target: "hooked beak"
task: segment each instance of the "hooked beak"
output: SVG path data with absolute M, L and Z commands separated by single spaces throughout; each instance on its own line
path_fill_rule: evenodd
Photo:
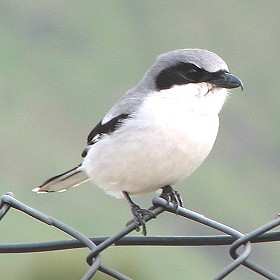
M 216 77 L 212 80 L 211 81 L 212 84 L 222 88 L 228 88 L 228 89 L 240 87 L 243 92 L 243 84 L 241 80 L 236 76 L 227 72 L 224 71 L 219 73 L 218 77 Z

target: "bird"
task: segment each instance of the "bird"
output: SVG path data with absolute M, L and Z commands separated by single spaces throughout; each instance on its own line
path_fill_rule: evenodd
M 158 56 L 155 62 L 136 86 L 126 92 L 91 131 L 88 136 L 86 146 L 82 153 L 82 163 L 63 173 L 50 178 L 32 191 L 39 193 L 63 191 L 91 180 L 106 193 L 116 198 L 124 198 L 128 201 L 137 231 L 142 226 L 142 232 L 145 236 L 147 232 L 144 217 L 146 215 L 154 216 L 151 210 L 142 208 L 134 202 L 131 197 L 162 190 L 161 197 L 177 206 L 183 206 L 181 195 L 172 186 L 181 182 L 191 175 L 202 163 L 211 151 L 217 136 L 219 125 L 219 113 L 228 97 L 231 89 L 240 87 L 243 91 L 243 83 L 238 77 L 230 73 L 226 62 L 218 55 L 208 50 L 195 48 L 188 48 L 169 51 Z

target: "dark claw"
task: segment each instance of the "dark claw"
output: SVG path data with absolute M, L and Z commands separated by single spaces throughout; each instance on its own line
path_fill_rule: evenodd
M 133 206 L 132 204 L 131 210 L 134 220 L 131 221 L 126 224 L 128 225 L 132 223 L 132 222 L 136 222 L 137 226 L 135 230 L 139 232 L 140 231 L 140 227 L 142 227 L 142 233 L 145 237 L 147 233 L 146 224 L 144 218 L 144 216 L 149 216 L 153 218 L 157 218 L 156 217 L 155 213 L 151 210 L 148 210 L 140 208 L 138 205 L 134 204 Z
M 170 186 L 166 186 L 162 188 L 162 194 L 159 196 L 164 199 L 169 203 L 173 203 L 175 205 L 176 209 L 180 206 L 183 207 L 183 201 L 181 196 L 180 193 L 175 190 Z
M 130 223 L 136 222 L 136 231 L 140 231 L 140 227 L 142 227 L 142 233 L 145 237 L 147 233 L 146 224 L 144 218 L 145 216 L 149 216 L 151 218 L 156 218 L 156 216 L 154 212 L 152 210 L 148 209 L 148 210 L 140 208 L 139 206 L 132 201 L 129 195 L 126 191 L 123 191 L 123 194 L 130 206 L 131 210 L 134 220 L 128 222 L 127 225 L 132 224 Z

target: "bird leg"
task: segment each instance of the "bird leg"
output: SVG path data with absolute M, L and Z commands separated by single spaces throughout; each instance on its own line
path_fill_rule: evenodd
M 180 193 L 173 189 L 171 186 L 168 185 L 162 188 L 162 192 L 160 196 L 162 198 L 166 200 L 166 201 L 174 204 L 177 209 L 179 206 L 183 207 L 183 201 L 181 197 Z
M 144 218 L 144 216 L 149 216 L 153 218 L 157 218 L 156 217 L 155 213 L 151 210 L 148 210 L 140 208 L 140 206 L 134 203 L 127 192 L 124 191 L 123 194 L 127 201 L 128 201 L 134 220 L 136 223 L 137 224 L 136 231 L 140 231 L 140 227 L 142 227 L 142 233 L 145 237 L 147 233 L 146 224 Z M 131 221 L 127 223 L 127 225 L 131 224 L 132 221 Z

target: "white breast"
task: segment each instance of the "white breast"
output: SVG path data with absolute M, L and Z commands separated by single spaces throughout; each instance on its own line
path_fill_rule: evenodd
M 121 191 L 126 191 L 131 194 L 140 194 L 154 191 L 162 187 L 180 182 L 190 175 L 204 160 L 212 149 L 217 135 L 219 123 L 218 113 L 222 106 L 226 97 L 226 92 L 220 92 L 204 94 L 208 91 L 207 84 L 186 85 L 149 95 L 145 100 L 137 113 L 127 120 L 120 128 L 110 135 L 106 135 L 90 149 L 82 165 L 89 177 L 108 193 L 116 197 L 122 197 Z

